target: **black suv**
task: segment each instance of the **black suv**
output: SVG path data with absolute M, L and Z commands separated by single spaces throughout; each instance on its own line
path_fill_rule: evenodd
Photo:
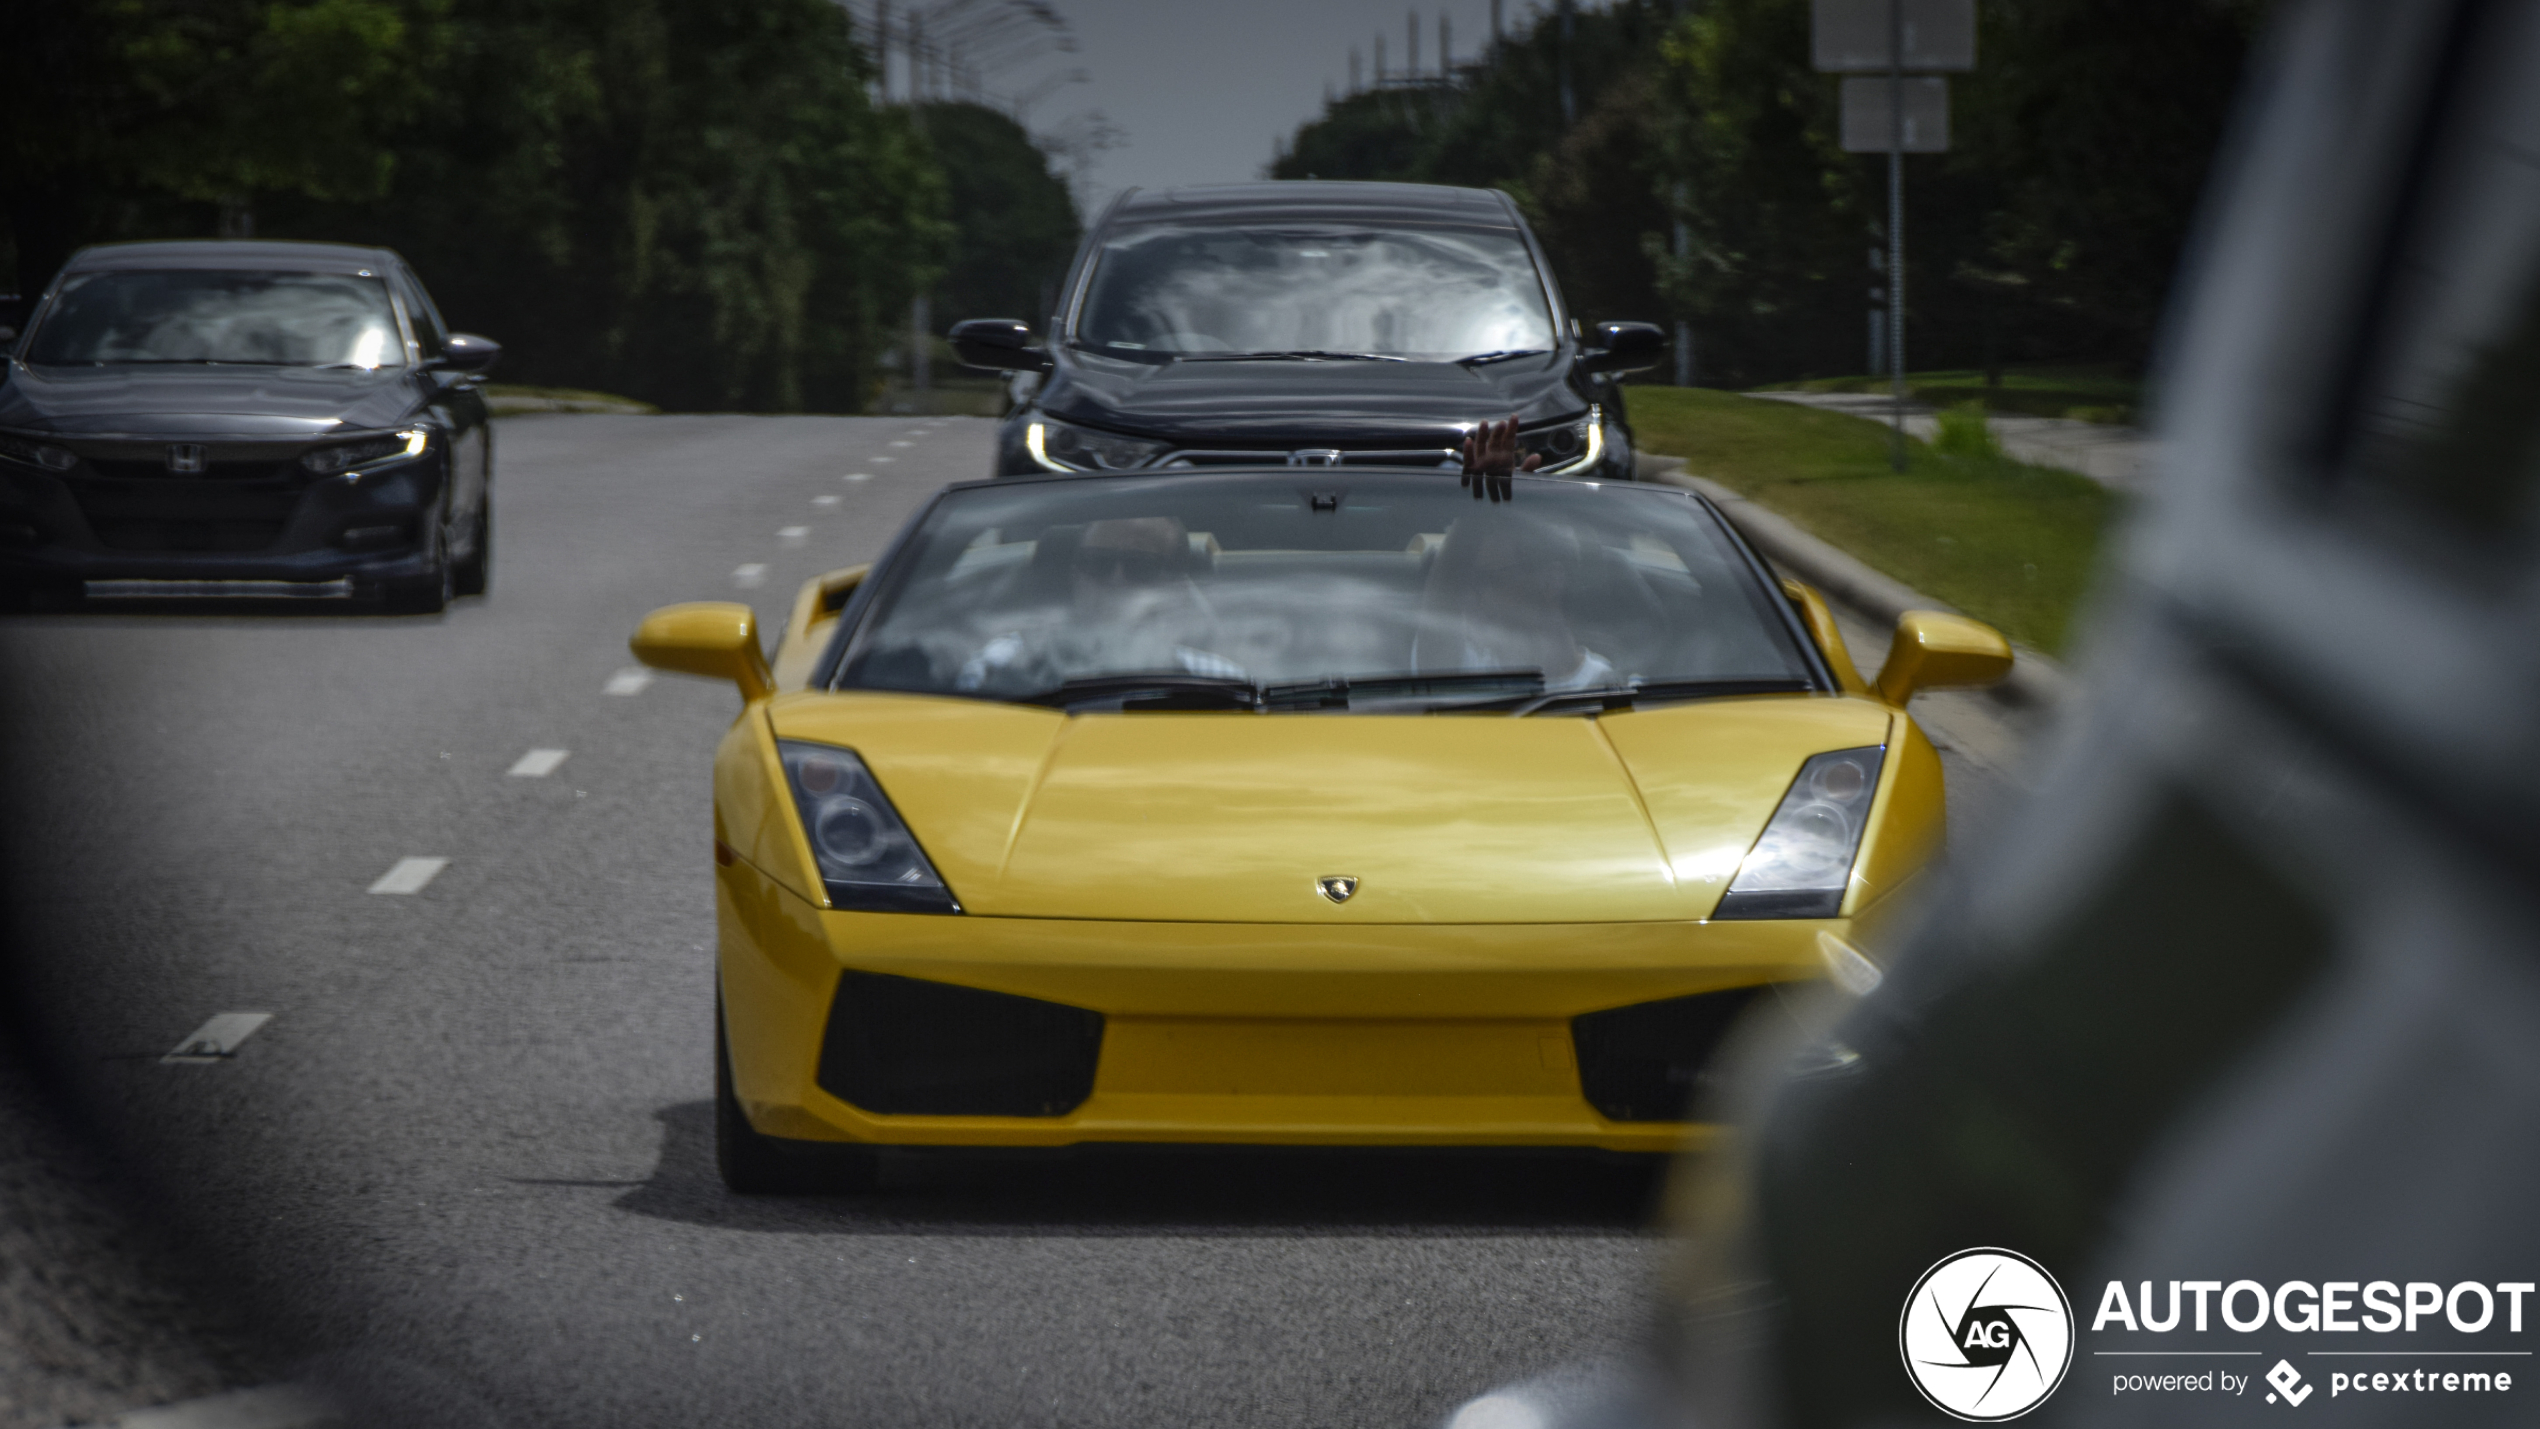
M 429 612 L 486 587 L 491 553 L 491 436 L 476 379 L 500 351 L 487 339 L 449 332 L 409 267 L 390 250 L 312 243 L 212 241 L 117 244 L 76 253 L 37 303 L 0 374 L 0 599 L 80 595 L 88 582 L 290 582 L 337 589 L 399 610 Z
M 1633 455 L 1617 374 L 1657 365 L 1668 343 L 1650 323 L 1605 322 L 1586 332 L 1567 312 L 1539 245 L 1511 201 L 1495 191 L 1398 184 L 1282 181 L 1124 193 L 1092 228 L 1071 268 L 1044 347 L 1018 319 L 960 322 L 950 336 L 968 365 L 1040 375 L 1002 428 L 997 475 L 1229 465 L 1454 466 L 1463 435 L 1481 421 L 1517 415 L 1523 444 L 1549 473 L 1629 480 Z

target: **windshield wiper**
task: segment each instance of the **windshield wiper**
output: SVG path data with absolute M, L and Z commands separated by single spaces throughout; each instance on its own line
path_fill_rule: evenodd
M 1474 366 L 1527 357 L 1546 355 L 1547 349 L 1518 349 L 1514 350 L 1492 350 L 1456 359 L 1456 365 Z
M 1253 682 L 1238 678 L 1168 672 L 1103 674 L 1070 679 L 1049 690 L 1018 698 L 1015 702 L 1066 709 L 1082 705 L 1114 701 L 1144 709 L 1252 709 L 1259 705 L 1261 691 Z
M 1359 361 L 1410 362 L 1410 358 L 1389 354 L 1316 350 L 1286 350 L 1276 351 L 1182 354 L 1180 360 L 1188 362 L 1283 361 L 1305 361 L 1328 360 Z
M 1565 689 L 1547 692 L 1515 703 L 1509 711 L 1512 717 L 1523 717 L 1549 710 L 1568 710 L 1591 706 L 1603 711 L 1633 708 L 1637 702 L 1758 694 L 1807 692 L 1813 686 L 1807 681 L 1799 679 L 1726 679 L 1662 681 Z
M 1263 687 L 1259 694 L 1264 707 L 1350 708 L 1358 700 L 1413 700 L 1479 688 L 1518 686 L 1516 692 L 1484 703 L 1495 703 L 1509 698 L 1523 699 L 1541 691 L 1543 678 L 1539 670 L 1529 668 L 1488 671 L 1416 672 L 1368 677 L 1339 677 Z

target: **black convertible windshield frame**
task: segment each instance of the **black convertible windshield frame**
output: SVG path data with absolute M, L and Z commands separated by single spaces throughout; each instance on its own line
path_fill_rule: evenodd
M 1077 713 L 1119 711 L 1594 713 L 1671 701 L 1775 693 L 1833 693 L 1835 682 L 1777 581 L 1706 501 L 1676 489 L 1519 477 L 1505 506 L 1473 501 L 1453 478 L 1435 471 L 1358 470 L 1335 482 L 1283 469 L 1008 479 L 948 487 L 908 522 L 851 600 L 811 682 L 814 689 L 883 691 L 1034 705 Z

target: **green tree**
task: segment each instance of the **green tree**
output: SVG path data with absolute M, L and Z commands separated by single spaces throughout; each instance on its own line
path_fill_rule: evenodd
M 1056 289 L 1081 237 L 1081 225 L 1070 193 L 1021 124 L 994 110 L 969 103 L 931 103 L 919 108 L 918 120 L 944 174 L 951 236 L 933 306 L 939 328 L 970 317 L 1014 317 L 1039 325 L 1046 321 Z

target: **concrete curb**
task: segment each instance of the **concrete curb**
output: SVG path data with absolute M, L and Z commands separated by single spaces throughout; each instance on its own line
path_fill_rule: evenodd
M 1888 577 L 1787 519 L 1720 484 L 1685 471 L 1685 459 L 1641 454 L 1635 459 L 1638 479 L 1692 489 L 1712 501 L 1759 553 L 1839 603 L 1880 625 L 1892 625 L 1905 610 L 1922 609 L 1956 613 L 1955 608 Z M 2016 646 L 2012 673 L 1987 693 L 2017 706 L 2051 708 L 2065 701 L 2073 690 L 2073 677 L 2056 661 L 2026 647 Z

